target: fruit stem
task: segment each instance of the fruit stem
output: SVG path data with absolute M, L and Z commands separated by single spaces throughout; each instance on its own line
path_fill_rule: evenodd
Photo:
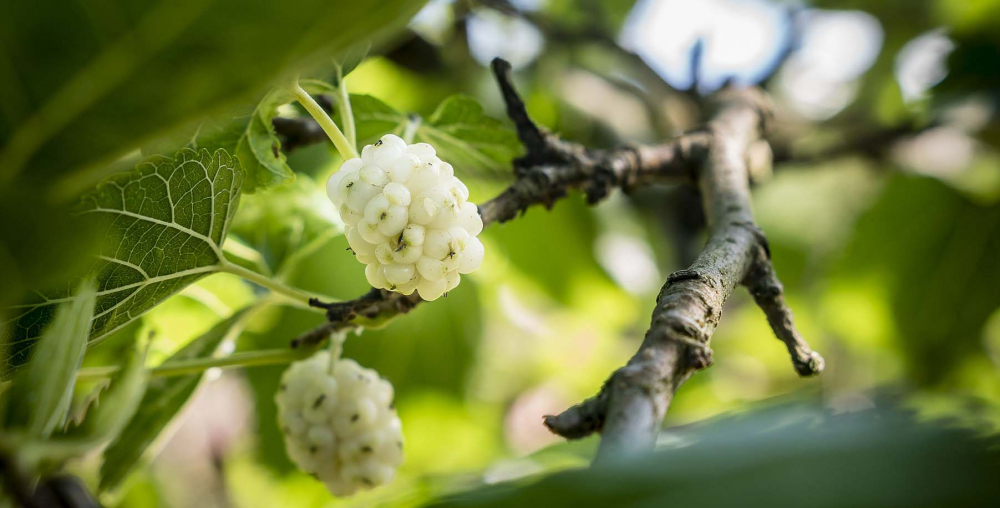
M 356 150 L 357 145 L 356 132 L 356 127 L 354 119 L 350 97 L 341 68 L 338 64 L 337 69 L 338 77 L 339 109 L 341 120 L 348 143 Z
M 345 342 L 347 333 L 345 329 L 341 331 L 338 331 L 331 334 L 329 340 L 328 349 L 330 356 L 328 368 L 328 373 L 333 376 L 334 370 L 334 366 L 340 358 L 342 353 L 343 343 Z
M 289 90 L 297 100 L 317 122 L 331 140 L 340 154 L 345 160 L 355 158 L 359 156 L 355 148 L 347 139 L 332 119 L 327 113 L 300 85 L 297 78 L 292 85 L 290 85 Z
M 417 130 L 422 122 L 422 119 L 419 115 L 411 114 L 408 119 L 406 127 L 401 138 L 408 144 L 412 144 Z

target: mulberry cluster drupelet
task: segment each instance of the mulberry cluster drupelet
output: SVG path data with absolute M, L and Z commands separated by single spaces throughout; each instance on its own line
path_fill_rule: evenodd
M 477 237 L 482 230 L 483 224 L 476 205 L 468 201 L 469 189 L 455 176 L 453 167 L 436 156 L 434 148 L 426 143 L 408 144 L 397 136 L 388 133 L 374 144 L 365 146 L 360 157 L 347 160 L 327 183 L 327 194 L 339 210 L 350 247 L 359 261 L 366 264 L 366 277 L 372 286 L 410 295 L 416 290 L 424 300 L 435 300 L 459 284 L 461 274 L 471 273 L 481 265 L 485 249 Z
M 323 482 L 331 493 L 338 496 L 348 496 L 359 490 L 367 489 L 390 482 L 403 458 L 403 440 L 400 421 L 393 405 L 393 387 L 373 370 L 361 367 L 355 361 L 335 359 L 331 369 L 331 354 L 327 351 L 320 351 L 308 359 L 294 363 L 283 373 L 279 391 L 275 397 L 279 412 L 279 421 L 289 457 L 300 469 L 313 475 Z

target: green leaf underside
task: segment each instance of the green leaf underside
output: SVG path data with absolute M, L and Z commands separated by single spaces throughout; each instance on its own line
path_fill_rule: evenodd
M 204 373 L 195 373 L 182 376 L 166 377 L 150 381 L 137 410 L 122 431 L 108 447 L 105 452 L 100 474 L 100 491 L 114 489 L 124 480 L 151 444 L 182 408 L 195 391 Z M 193 359 L 211 356 L 221 343 L 228 332 L 244 315 L 245 309 L 234 314 L 192 341 L 169 358 L 167 362 Z
M 97 300 L 89 337 L 91 346 L 199 278 L 218 270 L 223 257 L 221 247 L 239 198 L 244 174 L 237 160 L 222 150 L 211 153 L 207 150 L 196 151 L 187 149 L 178 153 L 175 158 L 155 157 L 138 165 L 134 171 L 112 177 L 82 199 L 80 214 L 93 219 L 104 241 L 101 252 L 89 271 L 97 281 Z M 51 321 L 57 305 L 74 299 L 67 287 L 37 293 L 36 300 L 11 308 L 2 337 L 7 348 L 3 376 L 26 361 L 44 326 Z
M 521 145 L 515 133 L 500 121 L 486 115 L 480 105 L 473 98 L 462 95 L 454 95 L 444 100 L 430 117 L 419 125 L 414 134 L 413 142 L 424 142 L 433 145 L 441 158 L 454 166 L 457 172 L 472 176 L 505 176 L 510 174 L 512 160 L 521 153 Z M 357 127 L 359 146 L 371 144 L 384 134 L 391 133 L 402 136 L 411 120 L 407 115 L 399 112 L 376 98 L 366 95 L 351 95 L 351 101 Z
M 29 435 L 44 440 L 64 424 L 72 401 L 72 394 L 77 372 L 84 356 L 89 328 L 95 305 L 96 290 L 92 281 L 87 281 L 81 284 L 73 300 L 60 305 L 50 326 L 45 329 L 30 363 L 16 379 L 11 393 L 18 399 L 16 404 L 8 405 L 8 411 L 12 411 L 18 406 L 26 410 L 26 414 L 8 414 L 7 426 L 14 426 L 21 417 L 25 417 Z

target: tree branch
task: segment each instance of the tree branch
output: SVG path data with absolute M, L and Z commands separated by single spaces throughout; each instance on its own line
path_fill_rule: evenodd
M 795 327 L 791 310 L 787 305 L 783 296 L 783 287 L 778 278 L 769 259 L 759 252 L 753 261 L 752 265 L 743 283 L 748 289 L 757 304 L 764 312 L 769 323 L 777 338 L 783 342 L 788 350 L 797 373 L 801 376 L 810 376 L 821 372 L 824 367 L 824 359 L 817 353 L 812 351 Z
M 651 448 L 675 391 L 693 373 L 713 363 L 708 342 L 720 320 L 724 305 L 737 284 L 747 285 L 778 337 L 786 344 L 797 372 L 804 376 L 818 374 L 823 368 L 822 358 L 812 351 L 797 332 L 770 260 L 767 240 L 754 222 L 750 203 L 748 149 L 760 140 L 770 114 L 770 105 L 762 91 L 751 89 L 721 93 L 713 103 L 715 111 L 705 129 L 683 135 L 661 145 L 598 150 L 565 141 L 533 123 L 511 82 L 509 63 L 496 58 L 491 65 L 511 117 L 527 153 L 514 161 L 515 182 L 497 197 L 478 207 L 485 226 L 513 219 L 533 205 L 542 204 L 548 207 L 571 190 L 585 191 L 589 203 L 597 203 L 616 188 L 625 191 L 651 183 L 684 182 L 697 184 L 709 226 L 709 240 L 691 267 L 671 274 L 659 294 L 649 329 L 639 349 L 626 366 L 613 373 L 597 396 L 544 421 L 551 431 L 568 438 L 580 438 L 598 430 L 603 433 L 598 458 Z M 417 297 L 374 289 L 357 299 L 338 303 L 310 302 L 327 310 L 328 323 L 295 339 L 293 346 L 325 340 L 332 331 L 373 322 L 407 312 L 422 301 Z
M 778 337 L 786 343 L 797 372 L 804 376 L 818 374 L 823 368 L 822 358 L 810 349 L 795 330 L 790 311 L 784 302 L 781 288 L 770 262 L 766 239 L 755 225 L 750 205 L 749 176 L 746 161 L 748 147 L 760 138 L 770 114 L 770 107 L 763 93 L 755 89 L 722 93 L 717 99 L 716 112 L 709 124 L 709 150 L 697 178 L 709 226 L 710 239 L 692 266 L 671 274 L 659 294 L 649 329 L 638 351 L 626 365 L 613 373 L 597 396 L 558 415 L 546 417 L 545 424 L 554 432 L 569 438 L 579 438 L 595 431 L 603 433 L 597 459 L 649 449 L 653 446 L 662 420 L 678 387 L 696 371 L 707 367 L 713 362 L 708 343 L 721 318 L 723 306 L 738 283 L 746 284 L 767 316 Z

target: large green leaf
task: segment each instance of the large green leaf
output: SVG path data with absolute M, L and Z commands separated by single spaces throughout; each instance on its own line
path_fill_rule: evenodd
M 355 120 L 357 131 L 357 139 L 359 147 L 373 143 L 386 133 L 392 133 L 402 137 L 410 121 L 408 116 L 396 110 L 373 96 L 361 94 L 351 94 L 350 99 L 351 105 Z
M 724 507 L 872 507 L 993 506 L 1000 497 L 1000 460 L 996 438 L 983 439 L 968 431 L 939 423 L 922 423 L 912 415 L 891 408 L 835 415 L 821 409 L 789 405 L 742 415 L 725 417 L 663 434 L 664 450 L 619 463 L 608 463 L 532 479 L 492 485 L 449 497 L 432 505 L 438 507 L 504 507 L 511 506 L 596 507 L 615 506 L 640 507 L 671 506 Z
M 223 258 L 221 247 L 240 195 L 243 171 L 235 159 L 222 150 L 216 152 L 184 150 L 174 158 L 157 157 L 141 164 L 132 172 L 112 177 L 83 199 L 80 213 L 95 222 L 104 239 L 102 250 L 90 270 L 97 282 L 97 302 L 89 336 L 91 346 L 133 320 L 157 304 L 196 280 L 218 270 Z M 7 346 L 5 373 L 24 362 L 45 325 L 50 322 L 57 305 L 74 299 L 69 288 L 58 288 L 36 294 L 34 300 L 14 307 L 1 337 Z
M 511 170 L 511 160 L 520 153 L 521 146 L 516 133 L 504 126 L 502 122 L 486 115 L 476 100 L 464 95 L 455 95 L 442 102 L 427 122 L 417 129 L 415 140 L 432 144 L 455 166 L 490 172 L 494 174 L 509 174 Z
M 416 116 L 401 113 L 376 98 L 365 95 L 351 95 L 351 103 L 357 127 L 358 145 L 373 144 L 378 138 L 387 133 L 403 136 L 407 129 L 415 127 L 413 142 L 425 142 L 433 145 L 441 158 L 453 165 L 459 174 L 477 176 L 503 176 L 511 174 L 511 161 L 520 153 L 521 146 L 515 133 L 500 121 L 486 115 L 480 105 L 473 98 L 462 95 L 451 96 L 441 103 L 429 119 L 423 120 Z
M 93 281 L 88 280 L 81 284 L 73 299 L 60 305 L 51 324 L 46 327 L 29 364 L 16 378 L 10 392 L 13 398 L 6 400 L 6 422 L 9 427 L 24 423 L 27 431 L 33 438 L 46 439 L 64 424 L 71 404 L 76 375 L 86 350 L 87 339 L 96 298 L 96 291 Z
M 155 379 L 150 382 L 135 414 L 120 433 L 105 451 L 101 471 L 100 490 L 114 489 L 128 474 L 150 445 L 177 414 L 195 391 L 203 376 L 202 372 L 192 374 Z M 234 325 L 242 319 L 245 313 L 245 309 L 234 314 L 188 344 L 169 358 L 167 362 L 185 360 L 211 356 Z
M 848 280 L 871 276 L 884 287 L 891 304 L 898 332 L 898 346 L 907 358 L 911 376 L 920 383 L 932 384 L 944 381 L 970 356 L 986 354 L 981 332 L 987 320 L 1000 304 L 1000 204 L 985 206 L 973 202 L 939 180 L 924 177 L 896 176 L 888 184 L 875 206 L 860 218 L 855 235 L 832 276 Z
M 375 8 L 367 3 L 345 0 L 237 0 L 148 2 L 144 0 L 123 0 L 112 5 L 98 0 L 76 1 L 42 0 L 0 2 L 0 139 L 5 140 L 0 151 L 0 181 L 22 176 L 35 182 L 52 181 L 57 174 L 71 177 L 64 192 L 86 189 L 101 172 L 92 171 L 143 142 L 201 116 L 247 100 L 294 65 L 315 62 L 338 53 L 361 39 L 382 36 L 411 17 L 423 2 L 419 0 L 386 0 Z

